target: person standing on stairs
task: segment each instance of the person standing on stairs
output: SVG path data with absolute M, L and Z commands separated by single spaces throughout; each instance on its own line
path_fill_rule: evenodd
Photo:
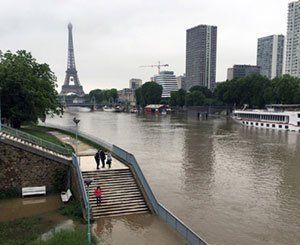
M 95 155 L 94 157 L 97 165 L 97 169 L 99 169 L 100 161 L 100 150 L 98 150 Z
M 102 168 L 105 168 L 105 162 L 106 156 L 104 151 L 102 149 L 100 152 L 100 157 L 102 165 Z
M 111 153 L 109 152 L 107 153 L 107 157 L 106 164 L 107 164 L 109 168 L 111 168 L 112 158 Z
M 95 197 L 96 195 L 96 201 L 98 207 L 101 203 L 102 191 L 100 187 L 101 186 L 97 186 L 97 187 L 94 192 Z

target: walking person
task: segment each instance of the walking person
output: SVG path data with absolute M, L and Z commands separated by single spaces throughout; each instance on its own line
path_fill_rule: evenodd
M 100 152 L 100 157 L 102 165 L 102 168 L 105 168 L 105 162 L 106 156 L 104 151 L 102 149 Z
M 102 191 L 100 187 L 101 186 L 97 186 L 97 187 L 94 192 L 95 197 L 96 195 L 96 201 L 98 207 L 101 203 Z
M 108 167 L 111 168 L 112 158 L 110 151 L 108 154 L 107 152 L 107 157 L 106 164 L 108 164 Z
M 97 168 L 98 169 L 99 169 L 100 161 L 100 152 L 99 151 L 101 150 L 99 150 L 95 153 L 94 157 L 96 162 Z

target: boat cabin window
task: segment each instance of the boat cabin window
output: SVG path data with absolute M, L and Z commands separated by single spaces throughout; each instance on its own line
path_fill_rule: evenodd
M 288 129 L 289 127 L 290 126 L 285 126 L 285 129 Z
M 300 114 L 298 114 L 298 118 L 300 118 Z
M 279 125 L 279 128 L 282 128 L 282 125 Z
M 261 122 L 261 126 L 264 126 L 263 122 L 262 124 Z
M 258 126 L 258 123 L 255 123 L 256 126 Z
M 267 127 L 269 127 L 269 124 L 266 124 Z
M 298 122 L 298 126 L 300 126 L 300 122 Z

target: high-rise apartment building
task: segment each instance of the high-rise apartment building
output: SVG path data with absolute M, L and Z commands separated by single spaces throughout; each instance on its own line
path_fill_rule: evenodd
M 297 1 L 289 3 L 288 8 L 288 21 L 287 26 L 286 47 L 286 56 L 285 69 L 285 73 L 290 75 L 300 77 L 300 1 Z
M 268 77 L 269 79 L 273 79 L 274 78 L 282 75 L 283 65 L 284 42 L 284 36 L 282 35 L 270 35 L 272 36 L 263 37 L 258 39 L 257 48 L 257 66 L 259 66 L 261 75 Z
M 227 80 L 237 79 L 245 77 L 251 75 L 256 74 L 260 74 L 260 68 L 259 66 L 247 65 L 234 65 L 233 68 L 228 68 L 227 73 Z
M 217 26 L 200 25 L 187 30 L 186 37 L 186 89 L 188 90 L 192 87 L 197 85 L 206 87 L 212 89 L 216 80 L 216 62 L 217 40 Z
M 160 73 L 159 74 L 154 76 L 153 79 L 153 81 L 157 83 L 163 87 L 162 98 L 166 98 L 171 96 L 171 92 L 173 91 L 177 91 L 178 89 L 176 77 L 173 71 L 160 71 Z
M 133 90 L 135 90 L 140 87 L 142 86 L 142 81 L 141 79 L 133 78 L 131 80 L 130 78 L 129 84 L 129 88 Z

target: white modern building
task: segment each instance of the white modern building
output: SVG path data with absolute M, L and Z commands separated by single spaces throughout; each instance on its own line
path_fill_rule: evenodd
M 171 96 L 171 92 L 174 91 L 178 91 L 178 88 L 176 76 L 175 76 L 173 71 L 161 71 L 157 76 L 156 74 L 153 78 L 153 81 L 157 83 L 163 87 L 162 98 L 166 98 Z
M 284 36 L 282 35 L 273 35 L 264 37 L 258 39 L 257 48 L 257 64 L 260 68 L 260 74 L 269 78 L 269 79 L 273 79 L 274 78 L 282 75 L 283 67 L 284 42 Z
M 288 21 L 287 26 L 286 47 L 286 54 L 285 69 L 285 73 L 294 76 L 300 77 L 300 1 L 297 1 L 289 3 L 288 8 Z

